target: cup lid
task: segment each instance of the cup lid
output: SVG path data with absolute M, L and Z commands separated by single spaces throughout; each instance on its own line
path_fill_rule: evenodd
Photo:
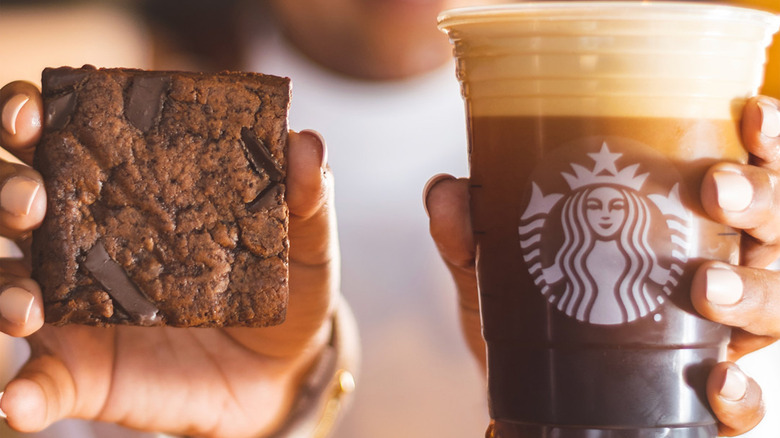
M 438 17 L 439 29 L 446 30 L 459 25 L 517 20 L 519 18 L 540 20 L 553 19 L 557 20 L 564 19 L 631 20 L 649 20 L 698 21 L 710 19 L 724 21 L 746 21 L 756 23 L 764 23 L 773 33 L 780 29 L 780 16 L 764 11 L 743 7 L 706 3 L 659 1 L 570 1 L 528 2 L 512 4 L 466 7 L 443 11 Z

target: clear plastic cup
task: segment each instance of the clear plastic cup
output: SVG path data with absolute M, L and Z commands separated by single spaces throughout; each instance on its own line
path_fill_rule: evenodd
M 488 435 L 498 437 L 613 438 L 715 437 L 717 424 L 707 404 L 703 386 L 711 366 L 723 359 L 730 329 L 701 318 L 691 306 L 689 295 L 692 272 L 704 259 L 739 263 L 739 232 L 709 220 L 699 202 L 699 186 L 705 171 L 719 161 L 747 162 L 738 131 L 742 106 L 761 86 L 767 46 L 780 25 L 778 16 L 753 10 L 700 2 L 536 2 L 442 12 L 439 25 L 452 40 L 468 118 L 472 221 L 477 244 L 477 270 L 484 337 L 487 344 L 490 413 L 493 420 Z

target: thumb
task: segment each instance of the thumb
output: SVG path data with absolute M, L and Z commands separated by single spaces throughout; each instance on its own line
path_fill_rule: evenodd
M 424 205 L 430 219 L 430 233 L 438 249 L 439 253 L 449 270 L 454 280 L 458 294 L 461 324 L 468 346 L 481 364 L 485 366 L 485 347 L 482 339 L 475 265 L 475 245 L 471 225 L 469 207 L 468 180 L 455 178 L 449 175 L 442 174 L 431 178 L 424 189 L 423 197 Z
M 14 380 L 7 385 L 0 399 L 0 410 L 6 415 L 9 426 L 21 432 L 29 433 L 43 430 L 56 421 L 71 416 L 75 409 L 76 395 L 74 381 L 69 371 L 62 362 L 51 356 L 42 356 L 32 360 L 26 364 Z

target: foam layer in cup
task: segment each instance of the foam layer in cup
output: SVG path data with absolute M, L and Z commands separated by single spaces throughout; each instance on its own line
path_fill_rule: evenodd
M 757 93 L 762 81 L 767 47 L 780 24 L 780 18 L 770 13 L 720 5 L 664 2 L 547 2 L 452 10 L 440 14 L 438 26 L 448 34 L 454 45 L 459 79 L 472 116 L 532 116 L 545 115 L 568 116 L 698 117 L 729 119 L 734 116 L 746 98 Z

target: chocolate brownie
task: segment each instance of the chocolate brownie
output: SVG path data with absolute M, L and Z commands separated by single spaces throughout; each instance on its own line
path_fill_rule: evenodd
M 285 316 L 288 291 L 288 211 L 285 201 L 287 118 L 290 95 L 290 79 L 258 74 L 225 72 L 215 74 L 110 69 L 80 68 L 44 69 L 42 80 L 45 118 L 43 138 L 35 153 L 34 166 L 44 177 L 48 198 L 47 216 L 33 236 L 33 276 L 43 288 L 46 321 L 57 325 L 73 323 L 103 326 L 117 324 L 189 327 L 266 326 L 281 323 Z

